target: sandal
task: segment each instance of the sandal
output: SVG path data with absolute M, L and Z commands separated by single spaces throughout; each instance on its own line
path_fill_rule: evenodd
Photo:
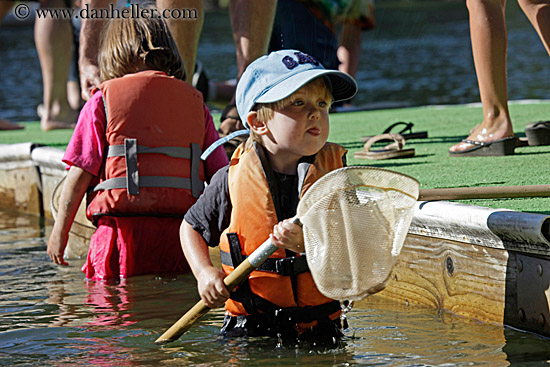
M 525 130 L 525 134 L 528 140 L 528 145 L 533 146 L 550 145 L 550 121 L 540 121 L 534 123 L 528 124 Z
M 242 124 L 242 121 L 238 113 L 236 104 L 232 103 L 226 106 L 222 112 L 220 120 L 222 123 L 227 119 L 233 119 L 237 121 L 237 124 Z
M 518 145 L 518 138 L 515 136 L 484 142 L 467 139 L 463 139 L 462 142 L 471 146 L 469 148 L 459 151 L 450 151 L 450 156 L 458 157 L 461 156 L 499 156 L 512 155 L 515 153 L 515 149 Z
M 237 111 L 236 104 L 233 103 L 226 106 L 222 112 L 220 121 L 221 120 L 222 124 L 226 119 L 232 119 L 236 121 L 234 132 L 245 129 L 241 119 L 240 119 L 239 115 L 234 113 Z M 242 134 L 232 138 L 224 143 L 224 147 L 227 155 L 230 160 L 231 156 L 238 146 L 248 138 L 248 134 Z M 227 134 L 219 131 L 220 139 L 230 135 L 233 131 Z
M 238 135 L 223 143 L 223 145 L 229 160 L 230 160 L 234 152 L 241 143 L 245 142 L 248 138 L 249 134 L 244 134 L 242 135 Z M 228 135 L 223 135 L 223 137 L 220 133 L 220 139 Z
M 414 133 L 412 131 L 412 127 L 415 125 L 411 122 L 400 121 L 393 124 L 386 128 L 382 134 L 390 134 L 394 128 L 400 126 L 404 125 L 404 127 L 398 132 L 403 138 L 408 139 L 414 139 L 427 138 L 429 134 L 425 131 Z M 365 136 L 361 138 L 361 142 L 366 142 L 374 136 Z
M 400 158 L 404 158 L 413 157 L 415 154 L 415 148 L 407 149 L 402 149 L 406 142 L 403 136 L 399 134 L 386 133 L 373 137 L 366 142 L 362 150 L 354 154 L 355 158 L 376 160 Z M 371 150 L 371 148 L 374 143 L 388 140 L 393 140 L 394 142 L 378 150 Z

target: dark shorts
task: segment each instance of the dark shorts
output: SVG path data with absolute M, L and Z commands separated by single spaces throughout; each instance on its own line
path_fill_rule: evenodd
M 279 0 L 277 4 L 277 9 L 271 38 L 269 46 L 269 52 L 284 49 L 294 49 L 302 51 L 318 59 L 326 69 L 338 69 L 339 62 L 337 56 L 338 41 L 336 35 L 307 9 L 302 3 L 294 0 Z

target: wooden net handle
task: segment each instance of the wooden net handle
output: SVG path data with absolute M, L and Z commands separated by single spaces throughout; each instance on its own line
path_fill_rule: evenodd
M 450 200 L 486 199 L 509 198 L 542 197 L 550 197 L 550 185 L 546 184 L 542 185 L 508 186 L 476 187 L 450 188 L 424 189 L 420 190 L 418 200 L 423 201 Z
M 224 279 L 224 283 L 230 292 L 240 283 L 255 269 L 262 263 L 279 248 L 272 244 L 269 238 L 260 247 L 229 274 Z M 157 344 L 165 344 L 176 340 L 182 336 L 192 325 L 208 312 L 210 308 L 204 304 L 203 300 L 200 300 L 162 335 L 154 342 Z

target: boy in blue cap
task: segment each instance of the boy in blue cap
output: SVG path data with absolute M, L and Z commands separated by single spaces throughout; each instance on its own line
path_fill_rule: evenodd
M 281 50 L 259 58 L 246 69 L 238 83 L 236 93 L 236 103 L 241 118 L 250 133 L 250 138 L 236 149 L 228 167 L 217 172 L 197 202 L 186 214 L 180 230 L 182 247 L 198 283 L 199 294 L 208 307 L 215 308 L 225 303 L 226 313 L 221 333 L 228 336 L 280 336 L 288 338 L 336 340 L 341 334 L 340 303 L 324 296 L 317 290 L 305 260 L 302 228 L 288 220 L 295 215 L 298 201 L 314 182 L 327 172 L 344 166 L 346 150 L 341 146 L 327 142 L 329 130 L 329 109 L 332 102 L 349 99 L 357 92 L 357 84 L 351 76 L 335 70 L 326 70 L 315 58 L 296 50 Z M 230 294 L 222 279 L 270 236 L 279 249 Z M 208 246 L 220 245 L 222 270 L 214 266 L 210 260 Z

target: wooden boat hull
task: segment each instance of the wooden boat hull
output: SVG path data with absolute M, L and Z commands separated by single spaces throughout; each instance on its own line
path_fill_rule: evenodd
M 390 299 L 404 304 L 436 308 L 481 321 L 509 326 L 550 337 L 550 241 L 550 216 L 502 210 L 495 210 L 447 202 L 429 203 L 434 208 L 428 213 L 422 213 L 424 203 L 419 204 L 403 249 L 393 270 L 390 281 L 386 289 L 371 297 L 362 300 L 359 304 L 364 305 L 383 299 Z

